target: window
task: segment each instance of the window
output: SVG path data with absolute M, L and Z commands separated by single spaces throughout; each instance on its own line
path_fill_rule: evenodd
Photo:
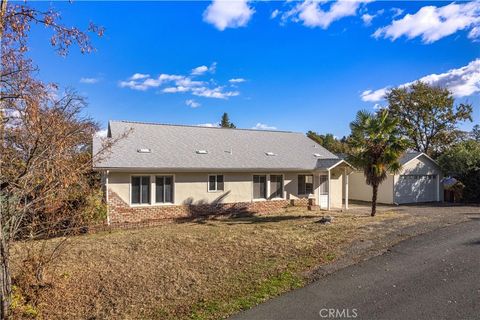
M 208 191 L 210 192 L 219 191 L 223 191 L 224 189 L 224 176 L 222 175 L 209 175 L 208 180 L 209 178 L 208 185 Z
M 256 199 L 265 199 L 266 197 L 266 175 L 254 175 L 253 178 L 253 198 Z
M 131 182 L 131 204 L 146 204 L 150 203 L 150 176 L 133 176 Z
M 270 198 L 283 198 L 283 176 L 281 175 L 270 175 Z
M 312 194 L 313 192 L 313 175 L 299 175 L 298 178 L 298 194 L 301 195 L 305 195 Z
M 156 197 L 156 203 L 173 203 L 173 176 L 157 176 L 156 179 L 156 193 L 155 191 Z
M 319 187 L 319 191 L 320 195 L 328 195 L 328 176 L 326 175 L 320 175 Z

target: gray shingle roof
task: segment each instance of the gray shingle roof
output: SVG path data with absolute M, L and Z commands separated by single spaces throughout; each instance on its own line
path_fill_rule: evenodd
M 105 168 L 114 169 L 157 169 L 185 171 L 204 170 L 291 170 L 314 170 L 324 166 L 323 159 L 328 159 L 328 163 L 340 161 L 337 157 L 301 133 L 281 131 L 268 131 L 241 129 L 228 129 L 191 126 L 158 124 L 122 121 L 110 121 L 109 126 L 109 137 L 114 138 L 119 136 L 126 132 L 130 132 L 127 137 L 115 143 L 108 154 L 94 164 L 94 168 L 99 169 Z M 98 138 L 94 139 L 94 154 L 98 150 L 101 143 Z M 138 149 L 150 149 L 150 153 L 139 153 Z M 206 150 L 208 154 L 198 154 L 196 150 Z M 276 155 L 266 155 L 270 152 Z
M 402 166 L 407 163 L 421 154 L 421 152 L 406 152 L 399 160 L 399 161 Z
M 330 168 L 343 161 L 343 159 L 337 158 L 335 159 L 318 159 L 317 162 L 317 169 L 320 170 L 326 170 Z

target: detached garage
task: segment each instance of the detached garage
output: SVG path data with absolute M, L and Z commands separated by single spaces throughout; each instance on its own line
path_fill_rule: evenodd
M 388 204 L 401 204 L 443 201 L 443 191 L 441 182 L 442 176 L 441 171 L 437 163 L 424 153 L 414 152 L 404 154 L 400 161 L 402 165 L 402 169 L 400 173 L 395 175 L 390 174 L 384 182 L 379 186 L 378 197 L 378 202 Z M 357 171 L 350 175 L 349 179 L 350 186 L 349 191 L 351 200 L 371 201 L 372 195 L 372 188 L 366 184 L 363 172 Z

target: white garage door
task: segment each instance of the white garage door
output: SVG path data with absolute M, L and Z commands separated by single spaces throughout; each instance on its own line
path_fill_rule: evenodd
M 404 203 L 408 203 L 427 202 L 437 201 L 437 179 L 436 175 L 400 175 L 397 183 L 395 187 L 395 202 L 400 204 Z

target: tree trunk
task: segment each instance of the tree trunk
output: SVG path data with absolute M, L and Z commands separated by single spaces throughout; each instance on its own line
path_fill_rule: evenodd
M 373 192 L 372 195 L 372 208 L 371 215 L 372 217 L 376 215 L 377 198 L 378 190 L 378 186 L 379 185 L 376 184 L 372 185 Z
M 0 319 L 4 320 L 9 318 L 9 311 L 11 299 L 11 280 L 9 264 L 9 252 L 8 247 L 5 241 L 3 232 L 4 231 L 0 230 L 0 237 L 1 235 L 0 244 L 0 298 L 1 302 L 0 307 Z M 0 223 L 0 228 L 3 227 Z

